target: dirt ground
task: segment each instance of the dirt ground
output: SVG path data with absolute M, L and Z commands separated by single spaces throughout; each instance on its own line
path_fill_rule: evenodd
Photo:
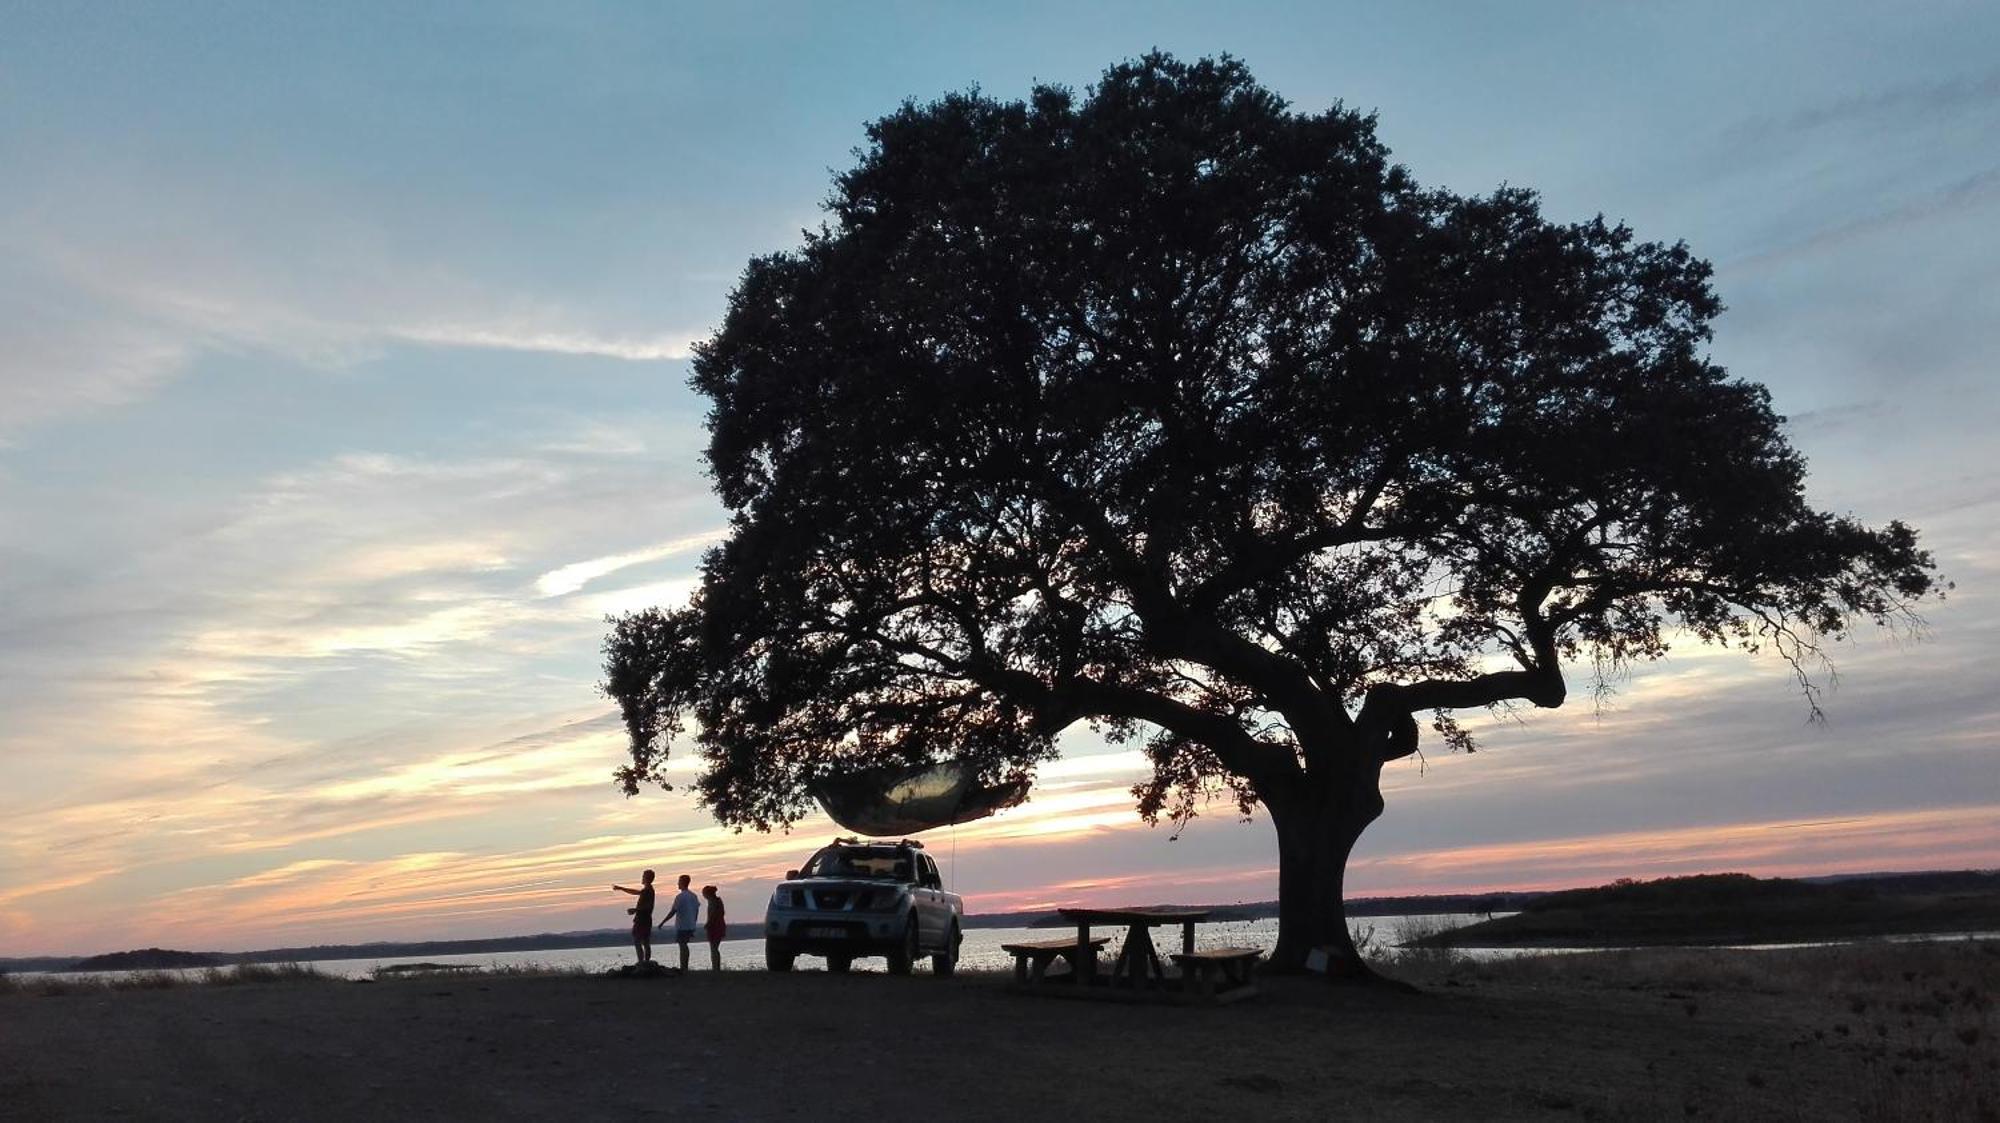
M 1218 1009 L 1065 1001 L 1008 992 L 1003 977 L 729 973 L 643 981 L 574 976 L 417 978 L 363 984 L 321 981 L 47 994 L 21 984 L 0 995 L 0 1118 L 274 1119 L 628 1117 L 966 1119 L 1386 1119 L 1705 1118 L 1709 1119 L 2000 1119 L 2000 1059 L 1991 1004 L 2000 973 L 2000 944 L 1917 953 L 1888 948 L 1872 959 L 1803 953 L 1619 953 L 1487 968 L 1452 961 L 1405 966 L 1427 989 L 1415 995 L 1298 979 L 1267 980 L 1258 998 Z

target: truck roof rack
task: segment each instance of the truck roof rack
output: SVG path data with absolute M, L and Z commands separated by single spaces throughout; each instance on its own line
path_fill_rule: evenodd
M 925 845 L 921 841 L 907 838 L 892 842 L 886 839 L 875 839 L 863 840 L 856 836 L 836 836 L 833 844 L 858 846 L 867 845 L 890 846 L 900 846 L 922 851 Z

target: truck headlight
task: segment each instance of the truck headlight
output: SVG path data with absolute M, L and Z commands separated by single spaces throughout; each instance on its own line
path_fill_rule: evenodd
M 905 897 L 900 892 L 879 890 L 870 893 L 859 905 L 868 911 L 881 912 L 895 912 L 901 905 Z
M 781 886 L 774 891 L 771 902 L 772 907 L 781 908 L 792 908 L 797 907 L 797 892 L 790 888 Z

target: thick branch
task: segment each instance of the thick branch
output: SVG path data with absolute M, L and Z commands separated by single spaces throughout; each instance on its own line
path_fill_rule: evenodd
M 1566 698 L 1566 686 L 1558 669 L 1538 667 L 1532 670 L 1513 670 L 1490 673 L 1463 680 L 1432 680 L 1411 684 L 1383 684 L 1370 689 L 1362 713 L 1379 706 L 1394 714 L 1408 715 L 1431 710 L 1483 707 L 1514 699 L 1525 700 L 1544 708 L 1559 707 Z
M 990 667 L 967 669 L 968 677 L 1008 696 L 1030 701 L 1040 717 L 1061 727 L 1083 717 L 1122 718 L 1147 722 L 1204 745 L 1231 771 L 1259 783 L 1273 780 L 1298 767 L 1290 752 L 1280 746 L 1256 739 L 1231 715 L 1204 710 L 1154 692 L 1079 676 L 1051 686 L 1029 672 Z
M 1279 542 L 1253 541 L 1238 551 L 1235 561 L 1195 585 L 1184 598 L 1192 611 L 1210 612 L 1230 596 L 1278 574 L 1315 553 L 1345 545 L 1384 540 L 1398 533 L 1387 528 L 1367 528 L 1364 521 L 1387 487 L 1392 474 L 1392 464 L 1386 461 L 1358 498 L 1351 512 L 1341 522 Z
M 1551 581 L 1544 577 L 1523 590 L 1517 600 L 1532 658 L 1521 659 L 1524 669 L 1494 672 L 1458 680 L 1428 680 L 1407 684 L 1382 683 L 1368 689 L 1357 723 L 1369 738 L 1380 738 L 1383 760 L 1408 755 L 1415 747 L 1414 715 L 1420 712 L 1489 706 L 1512 700 L 1524 700 L 1543 708 L 1559 708 L 1567 696 L 1555 640 L 1556 629 L 1542 613 L 1541 605 L 1551 590 Z
M 1296 761 L 1286 748 L 1256 739 L 1231 715 L 1198 708 L 1154 692 L 1081 676 L 1067 677 L 1053 684 L 1030 672 L 1002 666 L 981 652 L 964 659 L 912 639 L 891 637 L 874 630 L 859 631 L 850 628 L 846 631 L 887 648 L 930 661 L 950 674 L 1021 703 L 1054 732 L 1081 718 L 1098 717 L 1144 721 L 1203 744 L 1230 770 L 1254 781 L 1277 779 L 1286 769 L 1296 769 Z
M 1352 726 L 1344 710 L 1319 689 L 1302 666 L 1247 639 L 1216 622 L 1211 614 L 1190 612 L 1174 595 L 1165 576 L 1132 554 L 1115 525 L 1096 506 L 1053 475 L 1047 480 L 1063 501 L 1058 508 L 1071 517 L 1129 590 L 1149 646 L 1161 657 L 1199 663 L 1266 695 L 1269 703 L 1313 741 L 1340 736 Z

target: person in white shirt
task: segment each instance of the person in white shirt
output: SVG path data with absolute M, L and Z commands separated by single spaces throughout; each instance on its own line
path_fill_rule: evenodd
M 689 944 L 697 930 L 697 924 L 700 907 L 699 898 L 690 890 L 691 876 L 684 874 L 678 877 L 679 889 L 659 927 L 664 928 L 669 920 L 673 922 L 679 950 L 680 970 L 685 974 L 689 965 Z

